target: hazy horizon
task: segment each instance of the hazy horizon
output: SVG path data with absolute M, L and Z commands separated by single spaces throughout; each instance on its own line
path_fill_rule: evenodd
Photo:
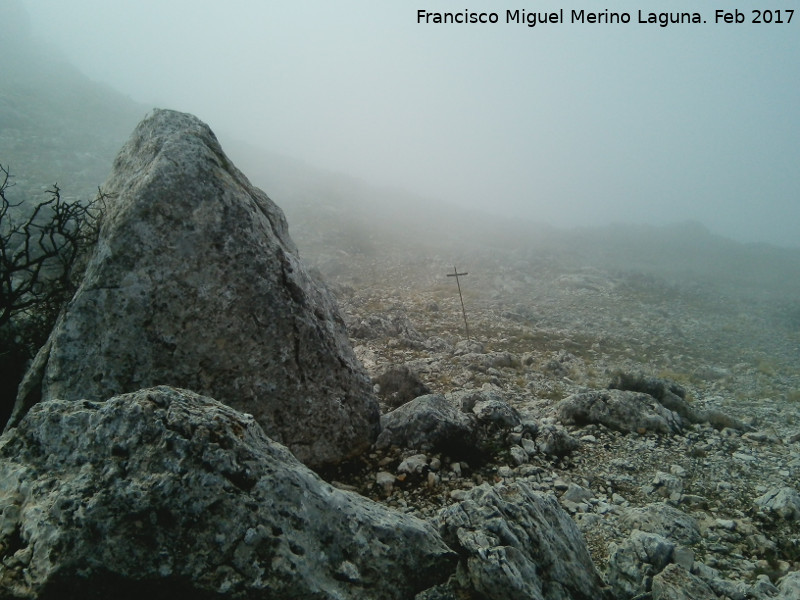
M 396 0 L 379 4 L 363 1 L 283 3 L 236 0 L 229 3 L 77 0 L 69 3 L 25 0 L 33 35 L 91 78 L 105 83 L 141 103 L 194 113 L 220 134 L 375 184 L 507 216 L 521 216 L 559 227 L 601 226 L 613 223 L 663 224 L 697 220 L 715 233 L 737 240 L 798 247 L 800 146 L 799 13 L 789 23 L 753 24 L 751 10 L 741 10 L 745 23 L 714 23 L 716 10 L 682 5 L 669 10 L 700 11 L 707 24 L 638 24 L 638 13 L 660 10 L 640 3 L 618 2 L 602 9 L 631 13 L 631 24 L 570 24 L 570 11 L 591 8 L 577 4 L 564 6 L 565 24 L 506 23 L 506 12 L 534 8 L 482 1 L 459 6 L 436 0 L 420 8 L 429 11 L 492 11 L 500 15 L 498 24 L 418 24 L 417 7 Z M 536 5 L 537 12 L 560 10 L 559 5 Z

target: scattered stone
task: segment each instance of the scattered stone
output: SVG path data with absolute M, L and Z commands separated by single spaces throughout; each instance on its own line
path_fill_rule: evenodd
M 674 464 L 670 466 L 670 474 L 682 478 L 686 477 L 687 474 L 686 469 L 679 465 Z
M 414 346 L 422 343 L 423 337 L 416 329 L 405 313 L 395 311 L 390 314 L 371 314 L 356 322 L 348 322 L 348 330 L 354 339 L 369 340 L 392 338 L 399 338 L 400 345 Z
M 567 490 L 561 497 L 562 501 L 567 501 L 575 503 L 584 503 L 590 501 L 594 496 L 591 490 L 586 489 L 574 483 L 570 483 Z
M 484 397 L 479 399 L 473 404 L 471 412 L 475 415 L 480 424 L 493 427 L 497 429 L 510 430 L 521 425 L 521 419 L 518 412 L 499 398 L 495 397 L 484 398 Z
M 454 356 L 463 356 L 467 354 L 471 354 L 480 355 L 484 353 L 484 344 L 476 340 L 461 340 L 456 345 L 453 352 Z
M 441 535 L 462 556 L 456 575 L 457 585 L 490 600 L 506 600 L 510 598 L 524 598 L 592 600 L 607 598 L 602 581 L 591 560 L 583 538 L 572 520 L 558 505 L 555 497 L 536 493 L 526 483 L 518 482 L 491 487 L 485 484 L 470 490 L 462 501 L 443 510 L 436 519 Z
M 509 448 L 509 453 L 514 464 L 518 466 L 528 462 L 529 456 L 521 446 L 514 445 Z
M 774 514 L 787 521 L 793 521 L 800 520 L 800 495 L 794 488 L 788 487 L 774 488 L 755 500 L 756 504 L 760 509 Z
M 718 518 L 714 520 L 718 527 L 732 531 L 736 529 L 736 521 L 729 519 L 724 519 Z
M 529 457 L 532 457 L 537 454 L 538 450 L 537 445 L 535 441 L 529 438 L 522 438 L 520 441 L 521 446 Z
M 652 485 L 654 492 L 661 496 L 676 502 L 680 500 L 683 490 L 683 481 L 677 476 L 659 471 L 653 480 Z
M 535 439 L 537 451 L 543 454 L 553 456 L 560 457 L 565 456 L 576 450 L 581 445 L 578 441 L 562 427 L 556 424 L 544 424 L 539 428 Z
M 613 547 L 610 553 L 607 577 L 607 581 L 614 591 L 616 597 L 629 598 L 651 591 L 653 577 L 662 571 L 672 561 L 675 544 L 661 535 L 634 530 L 626 541 L 622 545 Z
M 680 416 L 664 407 L 648 394 L 611 389 L 612 390 L 599 390 L 575 394 L 560 402 L 557 408 L 558 417 L 563 423 L 577 425 L 600 424 L 617 431 L 643 433 L 650 431 L 663 434 L 679 433 L 682 429 Z
M 498 467 L 497 472 L 498 476 L 504 479 L 509 479 L 513 477 L 515 473 L 513 469 L 506 465 Z
M 655 533 L 684 545 L 690 545 L 698 542 L 701 538 L 699 525 L 693 517 L 676 508 L 665 503 L 654 503 L 644 507 L 627 509 L 622 515 L 620 520 L 623 525 L 630 529 L 638 529 L 646 532 Z
M 556 478 L 553 483 L 553 488 L 557 491 L 566 492 L 569 488 L 569 484 L 565 481 L 559 478 Z
M 392 445 L 426 451 L 439 451 L 451 456 L 460 456 L 476 452 L 476 444 L 475 421 L 459 410 L 440 395 L 426 395 L 415 399 L 382 416 L 380 420 L 382 429 L 376 443 L 376 448 L 386 448 Z
M 652 583 L 652 600 L 718 600 L 718 596 L 714 592 L 704 581 L 678 564 L 669 564 L 662 571 L 654 576 Z
M 383 471 L 379 471 L 376 475 L 376 483 L 383 491 L 385 495 L 389 495 L 392 491 L 394 486 L 395 480 L 395 476 L 389 472 Z
M 428 457 L 424 454 L 417 454 L 405 458 L 400 464 L 397 469 L 397 473 L 414 474 L 419 474 L 426 470 L 428 466 Z

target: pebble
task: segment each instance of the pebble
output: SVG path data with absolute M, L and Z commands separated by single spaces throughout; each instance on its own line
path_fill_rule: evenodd
M 735 459 L 746 462 L 754 462 L 758 459 L 755 456 L 741 452 L 734 452 L 732 455 Z
M 391 473 L 384 471 L 379 471 L 376 475 L 376 484 L 383 489 L 384 493 L 388 494 L 392 491 L 395 481 L 395 476 Z
M 421 473 L 427 466 L 428 460 L 426 454 L 418 454 L 405 458 L 400 464 L 397 469 L 398 473 L 410 474 L 417 473 Z
M 498 475 L 503 478 L 508 478 L 512 477 L 514 473 L 513 470 L 508 466 L 504 465 L 500 467 L 499 467 L 497 471 Z
M 715 522 L 718 527 L 732 531 L 736 529 L 736 523 L 734 520 L 717 518 Z
M 687 475 L 686 469 L 679 465 L 674 464 L 670 466 L 670 474 L 683 478 Z
M 528 462 L 529 457 L 526 451 L 521 446 L 515 445 L 509 449 L 510 456 L 513 462 L 517 465 L 521 465 Z
M 528 455 L 530 457 L 534 456 L 537 452 L 537 447 L 535 441 L 528 438 L 522 438 L 520 442 L 522 447 Z

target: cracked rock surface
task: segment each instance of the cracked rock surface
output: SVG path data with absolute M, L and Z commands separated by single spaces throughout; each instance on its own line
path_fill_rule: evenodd
M 100 400 L 149 386 L 167 384 L 203 393 L 255 416 L 270 436 L 288 446 L 302 461 L 315 466 L 333 463 L 362 452 L 378 436 L 378 407 L 365 373 L 353 354 L 337 304 L 326 288 L 308 274 L 288 233 L 284 213 L 228 160 L 211 129 L 192 115 L 157 109 L 140 123 L 118 155 L 103 191 L 109 196 L 98 243 L 79 288 L 23 382 L 11 422 L 17 422 L 36 400 Z

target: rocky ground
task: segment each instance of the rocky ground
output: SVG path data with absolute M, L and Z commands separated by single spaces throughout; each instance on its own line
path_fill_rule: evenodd
M 635 530 L 664 536 L 671 558 L 708 584 L 717 598 L 774 597 L 774 583 L 800 566 L 800 373 L 796 364 L 800 334 L 772 296 L 713 282 L 679 282 L 638 272 L 584 266 L 564 255 L 532 256 L 523 252 L 499 255 L 483 250 L 463 258 L 457 267 L 470 273 L 461 280 L 471 339 L 467 340 L 456 282 L 446 276 L 454 268 L 439 257 L 418 258 L 402 254 L 376 259 L 344 252 L 315 254 L 312 247 L 305 258 L 317 266 L 340 301 L 356 351 L 374 379 L 403 365 L 409 369 L 395 376 L 408 384 L 380 390 L 385 412 L 425 391 L 444 395 L 453 403 L 469 389 L 503 400 L 539 431 L 554 427 L 578 442 L 572 451 L 533 444 L 522 426 L 512 430 L 487 455 L 464 457 L 448 451 L 428 451 L 392 446 L 375 449 L 364 459 L 328 475 L 330 479 L 398 509 L 430 518 L 479 483 L 524 480 L 537 490 L 554 493 L 584 533 L 596 565 L 618 591 L 628 588 L 628 598 L 646 590 L 624 582 L 664 567 L 627 565 L 625 553 L 639 547 Z M 647 430 L 620 432 L 602 424 L 566 425 L 558 419 L 558 403 L 575 394 L 606 388 L 618 373 L 645 375 L 682 388 L 691 410 L 717 415 L 669 434 Z M 646 544 L 644 554 L 658 554 Z
M 800 257 L 796 251 L 745 246 L 716 238 L 698 226 L 608 228 L 579 235 L 503 224 L 396 191 L 377 189 L 245 147 L 230 158 L 283 208 L 303 259 L 327 282 L 341 306 L 356 353 L 376 382 L 386 423 L 404 411 L 395 408 L 419 395 L 457 425 L 460 419 L 485 428 L 476 444 L 446 444 L 424 449 L 385 435 L 363 458 L 324 474 L 329 480 L 400 511 L 434 521 L 442 535 L 452 533 L 444 506 L 483 507 L 486 532 L 497 525 L 493 512 L 502 511 L 501 494 L 530 500 L 529 489 L 553 495 L 582 531 L 594 561 L 616 598 L 800 599 L 800 369 Z M 145 110 L 20 46 L 0 68 L 6 84 L 0 94 L 5 119 L 0 134 L 0 163 L 12 168 L 17 199 L 35 198 L 56 181 L 67 197 L 90 198 L 104 180 L 114 154 Z M 217 455 L 223 492 L 250 486 L 237 475 L 223 482 L 239 448 L 240 418 L 219 407 L 204 416 L 209 422 L 192 434 L 165 428 L 152 438 L 165 443 L 138 447 L 143 481 L 106 466 L 128 462 L 128 450 L 108 442 L 114 426 L 96 439 L 73 432 L 98 430 L 66 419 L 65 449 L 93 443 L 98 477 L 120 482 L 121 496 L 136 504 L 142 496 L 137 486 L 152 485 L 164 511 L 150 514 L 151 521 L 175 513 L 174 495 L 150 466 L 150 446 L 170 450 L 167 440 L 177 441 L 195 459 L 194 443 L 206 446 L 205 431 L 220 430 L 216 415 L 230 415 L 221 428 L 231 443 Z M 64 486 L 45 484 L 30 492 L 11 460 L 20 455 L 10 443 L 2 466 L 15 474 L 0 481 L 29 497 L 33 519 L 20 514 L 16 495 L 3 501 L 3 571 L 12 575 L 51 557 L 42 549 L 61 540 L 47 532 L 37 501 Z M 262 534 L 233 510 L 223 509 L 224 521 L 200 507 L 185 513 L 208 517 L 211 544 L 245 544 L 230 556 L 193 543 L 175 550 L 168 534 L 161 545 L 185 557 L 203 586 L 209 560 L 219 561 L 222 584 L 228 585 L 228 563 L 249 562 Z M 108 506 L 141 527 L 138 513 L 120 508 L 118 497 L 101 493 L 97 506 L 85 500 L 106 487 L 86 477 L 85 455 L 77 451 L 63 461 L 77 478 L 79 493 L 52 513 L 58 525 L 93 543 L 107 538 L 83 526 L 85 506 L 101 507 L 90 517 L 103 527 Z M 623 373 L 631 381 L 654 381 L 673 394 L 641 401 L 650 411 L 637 420 L 568 419 L 564 406 L 584 400 L 630 400 L 635 391 L 604 392 Z M 400 597 L 414 570 L 394 560 L 374 571 L 368 550 L 363 568 L 347 559 L 334 565 L 332 586 L 375 579 Z M 132 573 L 140 572 L 139 555 L 126 556 L 128 530 L 116 527 L 118 548 L 106 564 L 130 563 Z M 471 549 L 495 560 L 504 541 L 464 528 L 474 543 Z M 675 393 L 691 416 L 678 424 L 664 420 L 664 400 Z M 152 428 L 155 421 L 89 404 L 80 414 L 122 414 L 133 427 Z M 306 564 L 302 544 L 291 544 L 277 554 L 290 561 L 272 568 Z M 167 578 L 174 567 L 145 544 L 146 564 Z M 461 280 L 470 333 L 467 339 L 452 264 L 470 273 Z M 131 589 L 129 596 L 167 597 L 171 592 L 156 578 L 151 590 Z M 194 465 L 201 503 L 209 501 L 206 466 Z M 346 555 L 353 530 L 346 518 L 341 532 L 327 537 L 341 542 Z M 21 520 L 45 531 L 42 546 L 15 524 Z M 33 480 L 53 473 L 53 464 L 26 465 Z M 416 600 L 455 600 L 439 585 Z M 278 515 L 292 532 L 306 525 L 288 510 Z M 470 563 L 469 544 L 448 537 L 447 543 Z M 521 512 L 505 515 L 507 524 L 538 522 Z M 525 553 L 538 566 L 540 547 L 529 538 Z M 476 579 L 485 589 L 502 579 L 489 573 Z M 524 589 L 526 581 L 511 569 L 505 578 Z M 184 468 L 178 460 L 167 465 L 181 482 Z M 292 539 L 276 520 L 271 536 Z M 485 598 L 521 597 L 498 589 Z M 244 507 L 262 510 L 273 503 L 259 500 Z M 384 544 L 383 550 L 401 550 L 414 544 Z M 132 578 L 110 583 L 122 593 Z M 334 517 L 313 517 L 312 524 L 324 525 Z M 354 532 L 369 546 L 374 534 Z M 91 550 L 85 564 L 102 565 Z M 44 86 L 29 74 L 48 73 Z M 36 451 L 35 460 L 50 461 L 52 456 Z M 162 389 L 154 398 L 178 393 Z M 250 580 L 264 587 L 258 572 Z M 388 520 L 405 516 L 390 510 Z M 182 483 L 180 498 L 190 500 Z

